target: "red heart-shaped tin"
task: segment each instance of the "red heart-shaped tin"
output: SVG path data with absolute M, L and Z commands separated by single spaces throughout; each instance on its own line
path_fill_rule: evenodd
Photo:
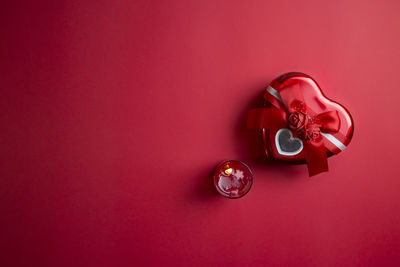
M 349 144 L 352 138 L 354 130 L 353 120 L 346 108 L 325 96 L 316 81 L 306 74 L 296 72 L 292 72 L 283 75 L 272 81 L 267 88 L 264 95 L 264 108 L 256 108 L 249 111 L 247 124 L 248 128 L 261 130 L 265 153 L 271 159 L 295 163 L 307 163 L 308 171 L 310 176 L 323 172 L 328 171 L 328 165 L 327 158 L 344 150 Z
M 265 94 L 265 98 L 280 101 L 280 91 L 289 84 L 296 84 L 300 90 L 307 108 L 318 114 L 331 111 L 336 111 L 340 119 L 340 125 L 339 130 L 336 134 L 325 133 L 321 132 L 324 144 L 327 149 L 327 158 L 342 151 L 348 146 L 352 138 L 354 129 L 353 119 L 347 109 L 340 104 L 326 97 L 319 86 L 316 81 L 309 76 L 302 73 L 292 72 L 280 76 L 271 82 L 267 88 Z M 301 141 L 295 131 L 287 127 L 278 127 L 261 128 L 262 138 L 264 145 L 265 152 L 268 158 L 291 162 L 305 163 L 305 156 Z M 265 100 L 265 107 L 271 106 L 271 101 Z

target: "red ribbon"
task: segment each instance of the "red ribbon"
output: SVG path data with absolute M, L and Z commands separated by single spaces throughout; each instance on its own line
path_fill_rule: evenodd
M 330 111 L 317 114 L 306 105 L 298 83 L 289 84 L 280 89 L 279 94 L 282 102 L 276 101 L 267 91 L 264 98 L 273 105 L 259 109 L 253 109 L 249 111 L 248 118 L 248 128 L 253 129 L 278 129 L 288 127 L 297 132 L 298 136 L 302 139 L 305 158 L 310 176 L 323 172 L 328 171 L 327 154 L 327 150 L 325 146 L 321 132 L 328 133 L 335 133 L 339 131 L 340 127 L 340 119 L 337 111 Z

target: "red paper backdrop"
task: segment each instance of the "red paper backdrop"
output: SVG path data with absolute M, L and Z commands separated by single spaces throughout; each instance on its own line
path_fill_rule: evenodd
M 123 1 L 1 1 L 0 22 L 0 262 L 0 266 L 98 266 L 189 265 L 374 266 L 400 265 L 400 240 L 399 102 L 400 34 L 400 1 L 351 1 L 347 0 L 329 1 Z M 329 160 L 330 172 L 308 179 L 306 166 L 275 166 L 261 160 L 254 138 L 258 137 L 244 129 L 246 112 L 262 94 L 264 86 L 278 75 L 288 71 L 302 71 L 315 77 L 327 95 L 346 106 L 355 119 L 355 135 L 348 149 Z M 224 159 L 239 159 L 249 164 L 254 173 L 254 184 L 248 195 L 238 200 L 228 200 L 216 194 L 209 176 L 214 166 Z

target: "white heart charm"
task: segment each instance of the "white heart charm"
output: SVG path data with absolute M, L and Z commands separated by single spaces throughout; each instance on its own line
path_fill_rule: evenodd
M 283 129 L 278 130 L 275 136 L 275 142 L 278 153 L 282 155 L 288 156 L 292 156 L 296 155 L 301 152 L 303 148 L 303 144 L 302 140 L 298 138 L 294 138 L 290 129 L 283 128 Z

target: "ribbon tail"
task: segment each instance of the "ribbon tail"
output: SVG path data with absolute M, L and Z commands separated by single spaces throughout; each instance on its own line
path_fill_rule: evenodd
M 307 164 L 309 175 L 310 177 L 318 174 L 322 172 L 327 172 L 328 170 L 327 152 L 322 139 L 318 141 L 305 141 L 304 148 L 305 157 Z

